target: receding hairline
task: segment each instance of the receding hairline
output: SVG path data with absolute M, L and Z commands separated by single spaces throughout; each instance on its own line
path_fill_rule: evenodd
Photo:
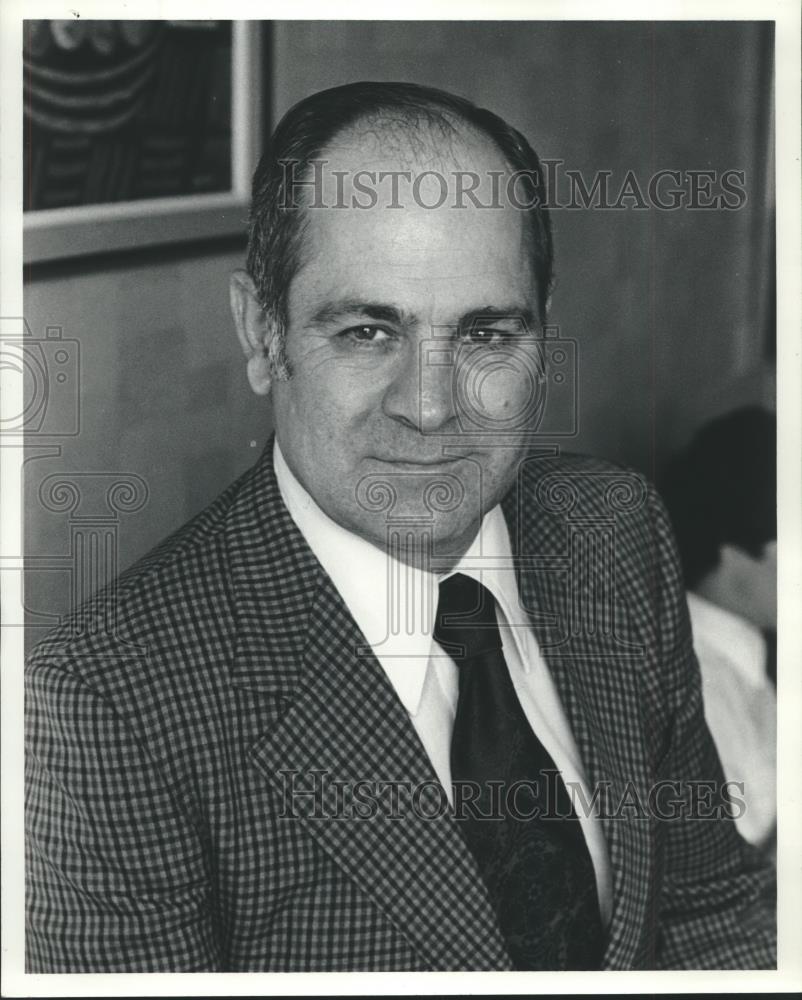
M 353 145 L 357 147 L 369 136 L 382 144 L 382 150 L 390 156 L 396 154 L 408 165 L 417 161 L 424 156 L 437 157 L 437 166 L 455 166 L 464 170 L 468 165 L 460 163 L 459 154 L 466 152 L 472 142 L 486 147 L 511 173 L 515 169 L 493 136 L 455 110 L 440 107 L 433 103 L 406 108 L 369 109 L 361 113 L 352 121 L 343 126 L 328 139 L 319 152 L 319 157 L 324 160 L 329 152 L 340 147 Z

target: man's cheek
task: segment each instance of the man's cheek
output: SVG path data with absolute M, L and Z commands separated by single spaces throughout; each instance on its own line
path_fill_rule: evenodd
M 488 431 L 515 431 L 528 425 L 537 409 L 543 388 L 541 375 L 527 360 L 511 354 L 500 353 L 480 356 L 459 372 L 458 403 L 462 416 L 469 421 L 470 429 L 484 429 Z

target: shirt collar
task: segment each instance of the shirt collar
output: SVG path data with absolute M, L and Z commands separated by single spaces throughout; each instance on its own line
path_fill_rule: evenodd
M 417 715 L 432 650 L 431 624 L 437 604 L 437 583 L 458 571 L 479 580 L 491 591 L 515 639 L 524 668 L 530 670 L 519 631 L 526 618 L 520 606 L 508 530 L 500 505 L 487 512 L 471 545 L 450 573 L 440 575 L 400 563 L 376 546 L 339 525 L 325 514 L 289 469 L 276 439 L 273 454 L 275 472 L 281 496 L 292 518 L 337 589 L 410 715 Z M 398 596 L 391 602 L 389 598 L 393 588 Z
M 453 574 L 462 573 L 479 581 L 492 593 L 503 618 L 498 624 L 508 626 L 518 649 L 519 658 L 527 674 L 531 666 L 523 639 L 522 629 L 531 627 L 526 614 L 521 605 L 508 527 L 500 505 L 496 505 L 484 516 L 480 529 L 471 545 L 450 573 L 441 575 L 442 580 Z

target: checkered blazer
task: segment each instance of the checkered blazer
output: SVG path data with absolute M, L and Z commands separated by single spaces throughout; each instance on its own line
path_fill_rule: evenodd
M 404 709 L 333 585 L 289 516 L 280 498 L 268 447 L 259 462 L 214 503 L 39 644 L 29 660 L 26 677 L 27 967 L 30 972 L 349 970 L 505 970 L 512 966 L 474 863 L 449 814 L 426 819 L 422 808 L 394 816 L 384 807 L 365 817 L 338 807 L 342 793 L 320 780 L 433 783 L 437 779 Z M 589 458 L 541 456 L 527 461 L 504 509 L 520 564 L 520 593 L 562 699 L 590 781 L 611 791 L 612 813 L 603 822 L 612 864 L 614 898 L 603 965 L 608 969 L 772 967 L 774 957 L 771 877 L 728 820 L 661 819 L 641 807 L 657 781 L 683 779 L 722 780 L 719 762 L 703 720 L 699 677 L 670 529 L 656 495 L 640 477 Z M 288 784 L 322 791 L 286 802 Z

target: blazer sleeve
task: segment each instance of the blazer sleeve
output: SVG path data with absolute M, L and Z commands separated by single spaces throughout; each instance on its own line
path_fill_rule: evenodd
M 718 755 L 704 717 L 700 671 L 693 649 L 691 629 L 678 556 L 668 516 L 656 492 L 651 495 L 652 521 L 656 542 L 661 657 L 668 680 L 670 723 L 667 750 L 658 767 L 657 778 L 671 781 L 681 792 L 669 818 L 657 821 L 657 836 L 663 840 L 663 869 L 659 901 L 657 966 L 668 969 L 766 969 L 776 967 L 776 882 L 773 866 L 738 834 L 727 803 L 725 780 Z
M 198 825 L 180 809 L 163 774 L 120 713 L 78 675 L 66 657 L 34 653 L 26 668 L 26 970 L 33 973 L 184 971 L 213 971 L 219 968 L 218 939 L 213 927 L 212 886 Z

